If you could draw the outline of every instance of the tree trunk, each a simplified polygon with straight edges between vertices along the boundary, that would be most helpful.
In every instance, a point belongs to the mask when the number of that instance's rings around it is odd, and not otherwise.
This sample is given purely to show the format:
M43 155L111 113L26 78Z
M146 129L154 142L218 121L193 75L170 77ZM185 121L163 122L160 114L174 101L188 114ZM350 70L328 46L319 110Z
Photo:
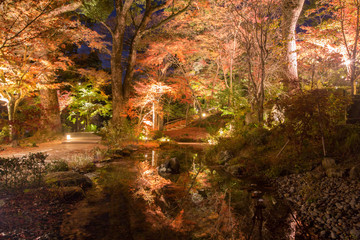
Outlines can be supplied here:
M60 133L62 130L61 120L60 115L60 111L57 93L57 89L44 89L40 90L40 98L42 110L41 117L42 115L42 126L43 124L45 130L50 131L54 133Z
M359 40L360 26L360 5L358 1L357 3L357 8L356 12L357 16L356 25L356 30L353 48L351 54L351 58L348 75L350 76L351 88L351 93L352 95L356 95L357 93L356 83L357 75L357 65L356 67L357 61L356 63L357 55L357 45ZM342 29L343 33L346 30ZM343 23L341 24L342 28L343 28ZM347 45L347 49L349 49Z
M163 131L164 129L164 119L163 114L160 115L159 113L158 118L158 130Z
M134 74L134 68L136 63L137 53L136 47L138 44L142 35L141 33L137 33L135 37L133 39L131 43L128 60L128 65L126 69L126 72L125 77L123 83L123 94L125 105L129 99L131 87L131 82L133 78Z
M12 142L13 147L16 147L18 144L17 139L18 141L19 135L18 137L18 132L15 120L16 118L16 112L19 104L22 98L13 96L10 96L9 101L7 106L8 114L9 126L10 142Z
M157 121L156 114L156 108L155 101L153 101L152 112L153 128L154 131L157 130L157 123L156 119Z
M10 142L16 141L18 137L17 134L17 132L15 124L15 111L16 113L15 101L10 100L7 106L8 114L9 126Z
M297 63L296 42L296 25L303 7L305 0L283 0L282 11L283 15L282 28L283 38L285 46L284 49L284 58L283 81L284 85L287 91L292 92L300 89L300 85L298 77Z
M112 42L111 65L111 75L112 91L112 95L113 113L112 120L114 124L120 123L123 115L125 114L125 108L123 92L123 78L122 63L123 47L123 43L125 27L125 16L121 16L122 12L120 7L118 1L117 2L116 10L117 14L116 21L116 27L112 37L113 43Z
M136 59L136 47L141 37L148 32L163 25L175 17L187 10L190 5L191 1L182 9L177 12L172 14L151 27L147 28L150 21L153 15L156 11L161 10L161 6L166 6L158 3L155 4L155 1L147 0L145 2L143 15L139 25L135 27L136 30L131 43L129 52L126 72L123 77L122 62L124 56L123 52L124 36L126 25L126 20L130 18L131 12L131 8L134 4L134 0L115 0L115 7L116 13L114 30L109 26L105 24L105 25L112 35L111 73L112 85L112 95L113 111L112 122L116 124L121 123L125 116L126 115L125 110L130 94L130 89L134 71L134 67ZM159 6L155 7L156 4Z

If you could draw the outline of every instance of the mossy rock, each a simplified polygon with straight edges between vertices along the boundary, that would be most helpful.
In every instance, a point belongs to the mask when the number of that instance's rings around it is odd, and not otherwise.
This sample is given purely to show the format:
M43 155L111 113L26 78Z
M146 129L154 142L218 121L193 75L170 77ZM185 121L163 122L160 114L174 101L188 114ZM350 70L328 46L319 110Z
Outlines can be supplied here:
M126 157L131 155L132 153L136 151L136 149L131 145L125 147L124 148L118 149L112 149L109 151L112 156L116 158Z
M55 186L62 187L66 187L77 186L83 188L81 189L86 189L92 187L92 181L87 177L83 175L76 172L70 171L62 171L60 172L55 172L47 174L44 179L47 186L51 187Z

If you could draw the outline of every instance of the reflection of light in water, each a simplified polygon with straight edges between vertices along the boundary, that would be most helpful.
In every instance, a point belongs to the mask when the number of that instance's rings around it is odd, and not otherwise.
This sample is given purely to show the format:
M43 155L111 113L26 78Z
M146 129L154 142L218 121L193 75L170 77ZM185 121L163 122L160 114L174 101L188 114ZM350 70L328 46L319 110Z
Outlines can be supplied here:
M157 164L157 154L155 150L152 150L152 159L151 164L154 168Z
M193 158L192 159L192 167L194 172L196 172L196 164L197 154L194 154Z
M292 212L294 213L290 214L289 219L288 217L290 230L289 236L288 240L295 240L296 230L296 224L297 226L296 219L297 215L296 212Z

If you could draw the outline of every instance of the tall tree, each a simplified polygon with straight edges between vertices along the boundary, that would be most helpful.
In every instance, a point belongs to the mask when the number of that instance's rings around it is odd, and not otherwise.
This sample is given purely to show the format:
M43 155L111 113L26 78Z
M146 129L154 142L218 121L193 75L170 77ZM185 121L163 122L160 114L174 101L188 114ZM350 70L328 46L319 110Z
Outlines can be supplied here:
M255 0L253 1L241 1L241 7L231 6L230 10L237 27L237 34L236 36L241 50L241 54L246 63L246 71L248 82L248 97L251 104L252 110L256 115L257 122L262 123L264 118L265 85L277 71L278 60L277 55L277 48L276 44L280 39L278 38L279 34L278 30L279 22L279 13L278 8L279 4L279 0L267 0L265 1Z
M64 69L72 62L61 52L59 47L68 42L78 43L89 42L96 46L102 46L99 42L100 37L97 33L92 31L81 25L80 21L73 19L63 14L69 11L73 11L79 7L79 2L69 3L66 1L53 1L49 0L35 1L30 0L18 1L9 1L1 2L0 8L1 12L0 17L0 81L0 97L7 103L9 120L12 138L15 136L14 120L16 116L16 111L20 102L30 93L40 89L54 88L52 81L55 76L55 70L60 68ZM58 127L58 121L54 124Z
M335 0L329 1L321 0L317 2L317 7L308 11L307 14L311 17L315 17L322 20L317 26L304 28L307 32L306 41L316 45L322 48L324 53L330 56L335 53L341 56L342 66L346 69L347 75L346 79L348 80L351 86L351 94L355 95L357 91L356 86L357 80L359 75L357 67L359 55L358 52L360 41L360 0ZM332 16L330 17L322 17L325 16Z
M143 1L131 0L115 0L115 9L116 15L111 24L105 22L113 4L112 1L89 0L84 6L84 13L102 23L111 34L112 38L111 63L112 94L113 108L113 123L121 122L124 116L127 102L129 98L137 55L138 45L143 36L156 29L183 13L191 6L191 0L187 2L183 1L174 1L170 0L164 1L147 0ZM124 59L126 59L126 63L124 68Z
M282 0L282 33L284 45L284 59L283 78L283 82L286 89L291 92L300 89L300 85L298 75L297 63L296 34L296 28L298 20L303 8L305 0Z

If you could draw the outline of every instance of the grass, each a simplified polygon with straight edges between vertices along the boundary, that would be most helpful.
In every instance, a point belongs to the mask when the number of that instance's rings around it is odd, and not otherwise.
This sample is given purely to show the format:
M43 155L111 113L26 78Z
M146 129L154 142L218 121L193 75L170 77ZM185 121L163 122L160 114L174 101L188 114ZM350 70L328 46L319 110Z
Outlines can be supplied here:
M94 155L92 151L87 152L81 153L80 153L73 156L69 159L68 164L69 168L79 172L89 172L94 171L96 167L95 168L94 159Z

